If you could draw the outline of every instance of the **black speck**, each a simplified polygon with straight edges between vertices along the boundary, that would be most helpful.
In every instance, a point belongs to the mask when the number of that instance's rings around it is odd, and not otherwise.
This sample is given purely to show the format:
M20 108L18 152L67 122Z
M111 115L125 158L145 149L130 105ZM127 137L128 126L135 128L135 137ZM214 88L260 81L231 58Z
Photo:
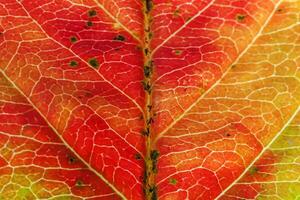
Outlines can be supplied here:
M237 20L241 22L242 21L244 20L246 16L241 14L238 14L236 17Z
M121 35L116 35L118 36L114 37L114 40L119 41L125 41L125 37Z
M158 199L157 194L157 190L156 186L153 186L150 190L151 194L152 192L151 196L151 200L157 200ZM151 192L151 190L152 190L152 191Z
M94 10L89 10L88 12L88 16L91 17L93 17L97 15L97 12Z
M74 36L70 37L71 44L72 43L74 43L78 40L77 37Z
M147 170L144 170L143 181L144 185L146 183L148 176L147 172L145 171ZM145 192L145 191L144 190L144 192Z
M147 128L147 129L142 131L142 135L145 136L149 136L150 132L149 128Z
M72 157L69 158L69 163L71 164L75 163L76 159Z
M157 159L159 156L159 151L155 150L152 150L150 156L152 160L157 160Z
M145 77L148 77L146 78L150 77L150 76L152 72L152 71L151 67L147 66L145 66L144 69L144 73Z
M95 68L98 68L99 67L99 63L97 59L95 58L93 58L88 61L91 66Z
M77 180L76 182L76 186L80 186L79 187L83 185L83 182L81 180Z
M89 21L85 24L89 27L93 26L93 22L91 21Z
M150 12L152 10L153 4L152 0L146 0L146 8L147 12Z
M145 48L144 51L145 55L148 55L149 50L147 49L149 48Z
M78 62L73 60L71 61L70 61L69 65L72 67L78 66Z
M148 92L150 95L151 91L151 84L148 82L142 81L142 83L144 90Z
M149 125L154 122L153 118L152 117L147 120L147 125Z
M136 155L135 153L135 158L136 160L140 160L142 158L140 154L138 152Z
M147 106L149 113L152 109L152 105L147 105Z
M283 10L284 9L281 8L277 9L277 12L282 12Z

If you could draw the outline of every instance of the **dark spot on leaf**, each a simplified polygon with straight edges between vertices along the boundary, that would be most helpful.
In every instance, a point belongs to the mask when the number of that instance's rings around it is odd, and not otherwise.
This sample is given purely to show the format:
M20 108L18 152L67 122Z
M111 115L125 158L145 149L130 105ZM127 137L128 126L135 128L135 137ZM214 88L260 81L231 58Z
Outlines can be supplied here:
M238 14L236 17L237 21L242 22L245 18L246 16L242 14Z
M95 58L91 58L88 62L92 67L97 68L99 67L99 63L97 59Z
M78 66L78 62L73 60L71 61L70 61L69 65L73 67Z
M278 8L277 11L278 12L282 12L284 10L282 8Z
M142 81L142 83L144 90L148 92L150 95L151 91L151 86L149 82Z
M250 168L249 171L250 175L254 175L255 174L259 171L258 167L254 166Z
M150 156L152 160L157 160L157 159L159 156L159 151L155 150L152 150Z
M136 160L140 160L142 158L140 154L138 152L136 155L135 153L135 158Z
M232 135L228 133L227 132L226 136L229 137Z
M89 27L93 26L93 22L91 21L89 21L85 24Z
M71 38L70 36L70 40L73 44L74 43L78 40L77 37L73 36Z
M236 65L232 65L231 67L232 69L236 68Z
M144 69L144 73L145 77L148 77L146 78L150 77L150 76L152 72L152 71L151 67L147 66L145 66Z
M145 48L144 51L145 55L148 55L149 50L147 49L149 48Z
M116 35L118 36L114 37L114 40L119 41L125 41L125 37L121 35Z
M149 32L148 36L150 40L153 36L153 33L151 32Z
M153 3L152 0L146 0L146 8L147 12L150 12L151 11L153 7Z
M81 180L77 180L76 182L76 186L80 186L79 187L83 185L83 182Z
M144 170L143 181L144 185L146 183L148 176L147 172L148 171ZM144 190L144 192L145 192L145 191Z
M149 131L148 127L147 129L142 131L142 135L145 136L149 136L150 131Z
M72 157L74 156L69 156L68 159L69 164L72 164L76 162L76 158Z
M182 54L182 50L174 50L173 53L178 56Z
M157 194L157 188L158 187L155 186L151 187L149 191L151 192L151 200L157 200L158 199Z
M169 182L171 185L176 185L177 184L177 180L173 178L171 178L170 177Z
M150 157L152 161L152 169L153 173L157 173L158 169L157 168L157 160L159 156L159 152L156 150L152 150L150 154Z
M180 11L181 10L177 9L173 12L173 16L176 17L178 17L180 13Z
M94 10L89 10L88 12L88 16L91 17L93 17L97 15L97 12Z
M147 120L147 125L149 125L154 122L153 118L152 117Z

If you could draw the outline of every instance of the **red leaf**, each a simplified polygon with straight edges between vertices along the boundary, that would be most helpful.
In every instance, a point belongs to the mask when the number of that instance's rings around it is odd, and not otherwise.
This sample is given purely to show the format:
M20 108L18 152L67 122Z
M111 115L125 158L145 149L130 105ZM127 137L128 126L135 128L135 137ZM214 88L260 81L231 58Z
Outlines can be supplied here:
M293 127L299 126L298 114L300 98L299 77L298 39L300 6L298 0L291 2L276 0L212 0L192 1L174 0L170 1L148 0L139 1L103 0L74 1L60 0L55 1L41 0L0 0L0 68L1 72L0 99L0 198L51 199L55 198L88 199L204 199L265 199L275 195L285 200L300 195L297 184L300 176L296 153L298 139ZM288 188L288 193L280 193L278 188ZM292 175L285 172L290 168L294 169Z

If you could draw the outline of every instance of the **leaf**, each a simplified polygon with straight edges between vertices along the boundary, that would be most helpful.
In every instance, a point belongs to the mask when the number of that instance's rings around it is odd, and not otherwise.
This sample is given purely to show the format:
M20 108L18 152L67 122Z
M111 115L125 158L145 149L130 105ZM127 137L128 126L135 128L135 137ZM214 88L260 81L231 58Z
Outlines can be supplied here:
M0 89L0 198L55 199L203 199L297 199L299 172L297 147L298 136L300 88L299 79L299 21L300 1L261 0L235 1L218 0L186 1L179 0L169 1L148 0L140 1L97 0L83 1L53 1L8 0L0 2L0 68L2 73Z

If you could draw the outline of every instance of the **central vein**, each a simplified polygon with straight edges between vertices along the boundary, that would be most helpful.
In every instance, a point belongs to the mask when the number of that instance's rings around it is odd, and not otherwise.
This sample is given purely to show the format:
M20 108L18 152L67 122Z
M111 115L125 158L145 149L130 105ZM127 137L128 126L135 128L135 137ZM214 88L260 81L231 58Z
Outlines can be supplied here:
M153 117L152 92L152 82L153 66L153 62L151 56L151 52L150 43L152 36L151 28L151 24L152 18L150 14L152 9L153 3L152 5L152 0L143 0L144 29L143 49L144 71L144 79L142 83L145 91L145 102L146 100L145 109L145 122L143 134L145 136L146 148L145 162L144 181L143 180L144 186L144 192L147 200L153 200L157 199L157 189L155 183L155 175L157 172L157 159L159 154L157 150L153 150L151 146L151 141L152 130L151 125L153 122Z

